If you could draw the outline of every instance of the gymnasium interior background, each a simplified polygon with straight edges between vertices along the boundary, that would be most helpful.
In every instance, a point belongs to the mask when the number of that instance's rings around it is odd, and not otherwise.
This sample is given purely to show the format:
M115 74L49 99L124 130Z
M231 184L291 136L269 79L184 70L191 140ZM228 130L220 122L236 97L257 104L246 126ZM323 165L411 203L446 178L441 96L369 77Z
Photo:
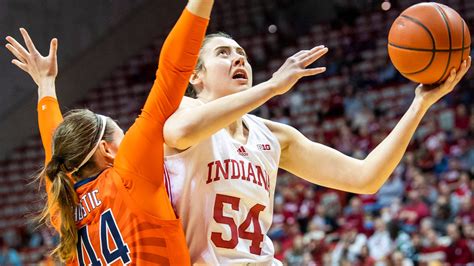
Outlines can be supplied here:
M386 184L375 195L355 195L313 185L280 170L276 190L273 226L269 233L274 242L277 258L290 265L440 265L445 262L455 265L474 263L474 194L474 73L472 68L458 87L430 110L417 131L403 160ZM404 0L325 1L321 0L216 0L208 32L224 31L232 35L247 52L253 68L254 84L269 79L287 57L299 50L323 44L329 47L329 53L316 64L327 67L325 74L302 80L289 92L268 102L254 112L260 116L292 125L312 140L331 146L348 155L363 158L388 134L413 99L415 84L407 81L391 65L387 52L387 37L391 24L403 9L420 1ZM19 26L27 29L40 52L47 53L50 38L59 38L59 72L56 89L63 111L85 107L116 119L125 131L137 115L153 82L160 48L168 32L185 5L185 1L146 0L82 1L47 0L0 0L0 36L12 35L20 41ZM10 63L12 57L5 47L0 53L0 260L7 253L16 253L23 265L52 262L45 255L59 240L52 230L32 223L31 218L44 204L43 191L36 183L30 184L43 163L43 153L36 120L37 89L30 77ZM457 10L474 33L474 0L446 0L439 1Z

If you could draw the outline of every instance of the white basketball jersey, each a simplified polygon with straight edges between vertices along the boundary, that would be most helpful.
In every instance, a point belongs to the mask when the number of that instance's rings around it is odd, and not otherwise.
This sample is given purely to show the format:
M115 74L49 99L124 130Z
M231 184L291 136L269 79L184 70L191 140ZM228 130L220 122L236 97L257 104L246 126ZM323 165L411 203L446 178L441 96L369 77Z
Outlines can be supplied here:
M164 158L170 185L172 203L183 223L192 263L197 264L220 265L250 264L267 265L282 265L279 261L274 258L274 250L272 242L267 233L272 223L274 194L280 155L280 146L277 139L258 117L251 115L244 115L243 120L249 131L247 143L244 145L234 140L226 130L222 129L207 139L181 153Z

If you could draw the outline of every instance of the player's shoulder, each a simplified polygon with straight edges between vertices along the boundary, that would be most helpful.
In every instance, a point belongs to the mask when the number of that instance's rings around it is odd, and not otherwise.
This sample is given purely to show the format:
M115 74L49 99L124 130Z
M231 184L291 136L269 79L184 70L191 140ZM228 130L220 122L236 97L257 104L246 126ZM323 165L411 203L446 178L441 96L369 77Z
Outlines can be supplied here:
M279 141L281 146L284 147L291 142L297 139L299 139L302 134L296 129L293 127L289 125L278 122L277 122L262 118L260 118L270 131L276 136Z

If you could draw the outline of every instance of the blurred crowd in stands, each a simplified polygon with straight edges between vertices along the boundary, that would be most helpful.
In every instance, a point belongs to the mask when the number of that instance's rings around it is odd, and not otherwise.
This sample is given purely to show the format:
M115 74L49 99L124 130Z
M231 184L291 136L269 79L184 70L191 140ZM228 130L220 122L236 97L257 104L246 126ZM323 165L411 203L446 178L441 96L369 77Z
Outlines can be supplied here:
M354 265L358 266L383 265L474 265L474 119L474 76L472 68L456 90L431 109L417 131L402 162L379 191L373 195L356 195L313 185L286 172L280 171L276 188L273 225L268 234L274 241L276 258L289 265ZM294 126L312 140L325 144L353 157L364 158L390 131L406 110L413 98L416 84L408 83L390 64L386 49L386 39L391 23L403 8L417 1L391 1L396 8L386 12L379 10L358 13L347 9L341 11L346 19L314 25L303 19L291 19L287 12L294 1L286 0L218 1L210 31L227 31L237 37L237 41L246 49L253 67L255 84L268 79L285 58L300 49L307 49L318 44L329 46L329 53L317 64L327 66L327 72L312 79L304 79L291 91L285 95L271 100L256 112L261 116ZM116 72L107 84L119 84L97 88L90 94L91 98L79 104L118 118L122 126L130 125L136 112L108 113L100 108L102 94L119 92L124 94L112 98L118 104L109 104L120 109L123 98L136 99L138 93L143 100L147 93L156 65L153 47ZM0 245L0 265L21 265L21 262L40 262L58 239L49 228L19 225L16 229L3 230ZM461 11L468 25L474 25L474 7L468 0L449 0L448 4ZM268 24L276 24L274 32L267 32ZM250 15L239 15L244 5Z

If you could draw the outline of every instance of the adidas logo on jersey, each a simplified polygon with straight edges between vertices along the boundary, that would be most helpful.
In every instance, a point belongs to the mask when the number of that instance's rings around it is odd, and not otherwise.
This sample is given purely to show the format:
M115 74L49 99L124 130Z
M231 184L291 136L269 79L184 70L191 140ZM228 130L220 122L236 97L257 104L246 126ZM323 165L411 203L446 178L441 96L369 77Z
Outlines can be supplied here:
M241 146L238 150L237 148L237 152L242 156L248 156L248 154L244 147L245 146Z
M268 144L257 144L257 148L260 150L265 151L267 151L271 150L271 146Z

